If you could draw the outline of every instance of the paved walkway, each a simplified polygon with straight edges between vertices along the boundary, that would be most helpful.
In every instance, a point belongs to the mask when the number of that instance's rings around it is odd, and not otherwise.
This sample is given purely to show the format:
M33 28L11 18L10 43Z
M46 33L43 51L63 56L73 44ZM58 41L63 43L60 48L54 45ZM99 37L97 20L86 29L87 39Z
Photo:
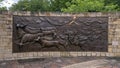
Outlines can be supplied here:
M21 60L5 61L0 61L0 68L120 68L120 58L116 58L100 57L62 57L58 58L48 58L44 59L46 58L39 59L35 59Z
M105 67L110 68L116 67L114 66L116 65L112 66L114 65L109 63L113 62L111 63L115 62L114 63L118 62L115 60L114 61L103 59L97 59L99 60L94 60L85 62L79 63L74 64L62 67L63 68L105 68L103 67L107 68ZM107 65L107 66L106 67L106 65ZM118 67L117 66L117 68L118 68Z

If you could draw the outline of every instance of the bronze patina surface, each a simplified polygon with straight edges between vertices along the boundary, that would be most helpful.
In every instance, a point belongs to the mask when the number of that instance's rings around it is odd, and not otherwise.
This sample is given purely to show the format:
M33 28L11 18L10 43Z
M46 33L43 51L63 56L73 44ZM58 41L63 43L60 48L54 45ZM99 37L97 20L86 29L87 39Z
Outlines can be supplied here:
M13 52L25 52L42 51L91 51L104 52L108 50L108 17L88 17L70 16L13 16Z

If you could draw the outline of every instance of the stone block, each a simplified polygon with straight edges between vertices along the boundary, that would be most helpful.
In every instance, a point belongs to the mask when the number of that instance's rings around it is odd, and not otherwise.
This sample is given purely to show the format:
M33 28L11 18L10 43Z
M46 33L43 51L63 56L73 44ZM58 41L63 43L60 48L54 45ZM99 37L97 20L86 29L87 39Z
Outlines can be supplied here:
M120 57L120 53L115 53L116 58L117 57Z
M116 51L118 53L120 53L120 49L117 48Z
M33 52L33 56L35 57L38 56L38 52Z
M117 48L113 48L112 51L112 52L116 53L117 52Z
M86 52L82 52L82 56L87 56L87 53Z
M100 52L96 52L96 56L101 56Z
M120 45L119 44L118 49L120 49Z
M109 57L110 55L110 53L105 53L105 56Z
M28 16L32 13L29 11L28 11L26 12L26 16Z
M45 57L49 57L49 52L42 52L42 56Z
M11 55L15 58L19 57L17 55L17 54L18 53L14 53Z
M73 56L77 53L71 52L60 52L60 56L64 56L63 57L72 55Z
M24 57L24 53L17 53L17 57L19 58L23 58Z
M60 56L63 57L61 56L66 56L66 53L64 52L60 52Z
M32 56L34 54L30 52L28 53L29 52L26 52L24 53L23 54L24 57L28 57L30 54L28 54L31 53Z
M96 53L94 52L92 52L92 56L96 56Z
M33 57L34 55L34 53L30 53L32 52L28 53L25 53L27 54L23 56L26 56Z
M69 53L64 56L70 56L74 57L78 56L78 53L76 52L67 52Z
M115 56L114 53L109 53L109 57L114 57Z
M108 52L111 52L109 53L113 52L113 48L109 47L108 50Z
M82 52L78 52L78 54L77 52L78 56L82 56Z
M42 52L38 52L38 56L41 57L43 56Z
M52 52L48 53L51 55L48 56L53 57L60 57L60 52Z
M2 54L0 54L0 59L3 59L4 57L4 53Z
M103 51L102 53L101 51L100 56L106 56L106 55Z
M113 46L116 47L119 45L119 42L116 37L116 40L113 40L112 43Z
M11 53L6 53L5 55L4 53L4 58L12 58L13 57Z
M92 53L90 52L86 52L87 56L92 56Z

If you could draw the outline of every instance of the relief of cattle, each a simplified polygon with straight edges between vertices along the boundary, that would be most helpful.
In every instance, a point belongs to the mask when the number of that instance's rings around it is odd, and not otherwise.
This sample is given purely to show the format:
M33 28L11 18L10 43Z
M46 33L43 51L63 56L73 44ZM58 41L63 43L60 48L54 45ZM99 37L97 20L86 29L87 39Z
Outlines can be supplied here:
M107 17L91 17L93 18L86 17L68 16L69 17L65 16L58 17L56 16L42 16L38 17L20 16L14 16L13 19L13 51L16 52L41 51L107 51L107 43L108 39L107 35L108 23Z

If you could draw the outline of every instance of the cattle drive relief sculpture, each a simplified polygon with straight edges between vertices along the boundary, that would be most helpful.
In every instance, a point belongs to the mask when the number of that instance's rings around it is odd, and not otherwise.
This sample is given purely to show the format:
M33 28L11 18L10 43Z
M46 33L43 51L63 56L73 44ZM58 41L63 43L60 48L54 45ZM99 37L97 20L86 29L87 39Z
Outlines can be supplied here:
M108 17L87 17L71 16L19 16L15 15L14 17L13 15L13 52L27 52L44 51L92 51L103 52L107 51L108 41Z

